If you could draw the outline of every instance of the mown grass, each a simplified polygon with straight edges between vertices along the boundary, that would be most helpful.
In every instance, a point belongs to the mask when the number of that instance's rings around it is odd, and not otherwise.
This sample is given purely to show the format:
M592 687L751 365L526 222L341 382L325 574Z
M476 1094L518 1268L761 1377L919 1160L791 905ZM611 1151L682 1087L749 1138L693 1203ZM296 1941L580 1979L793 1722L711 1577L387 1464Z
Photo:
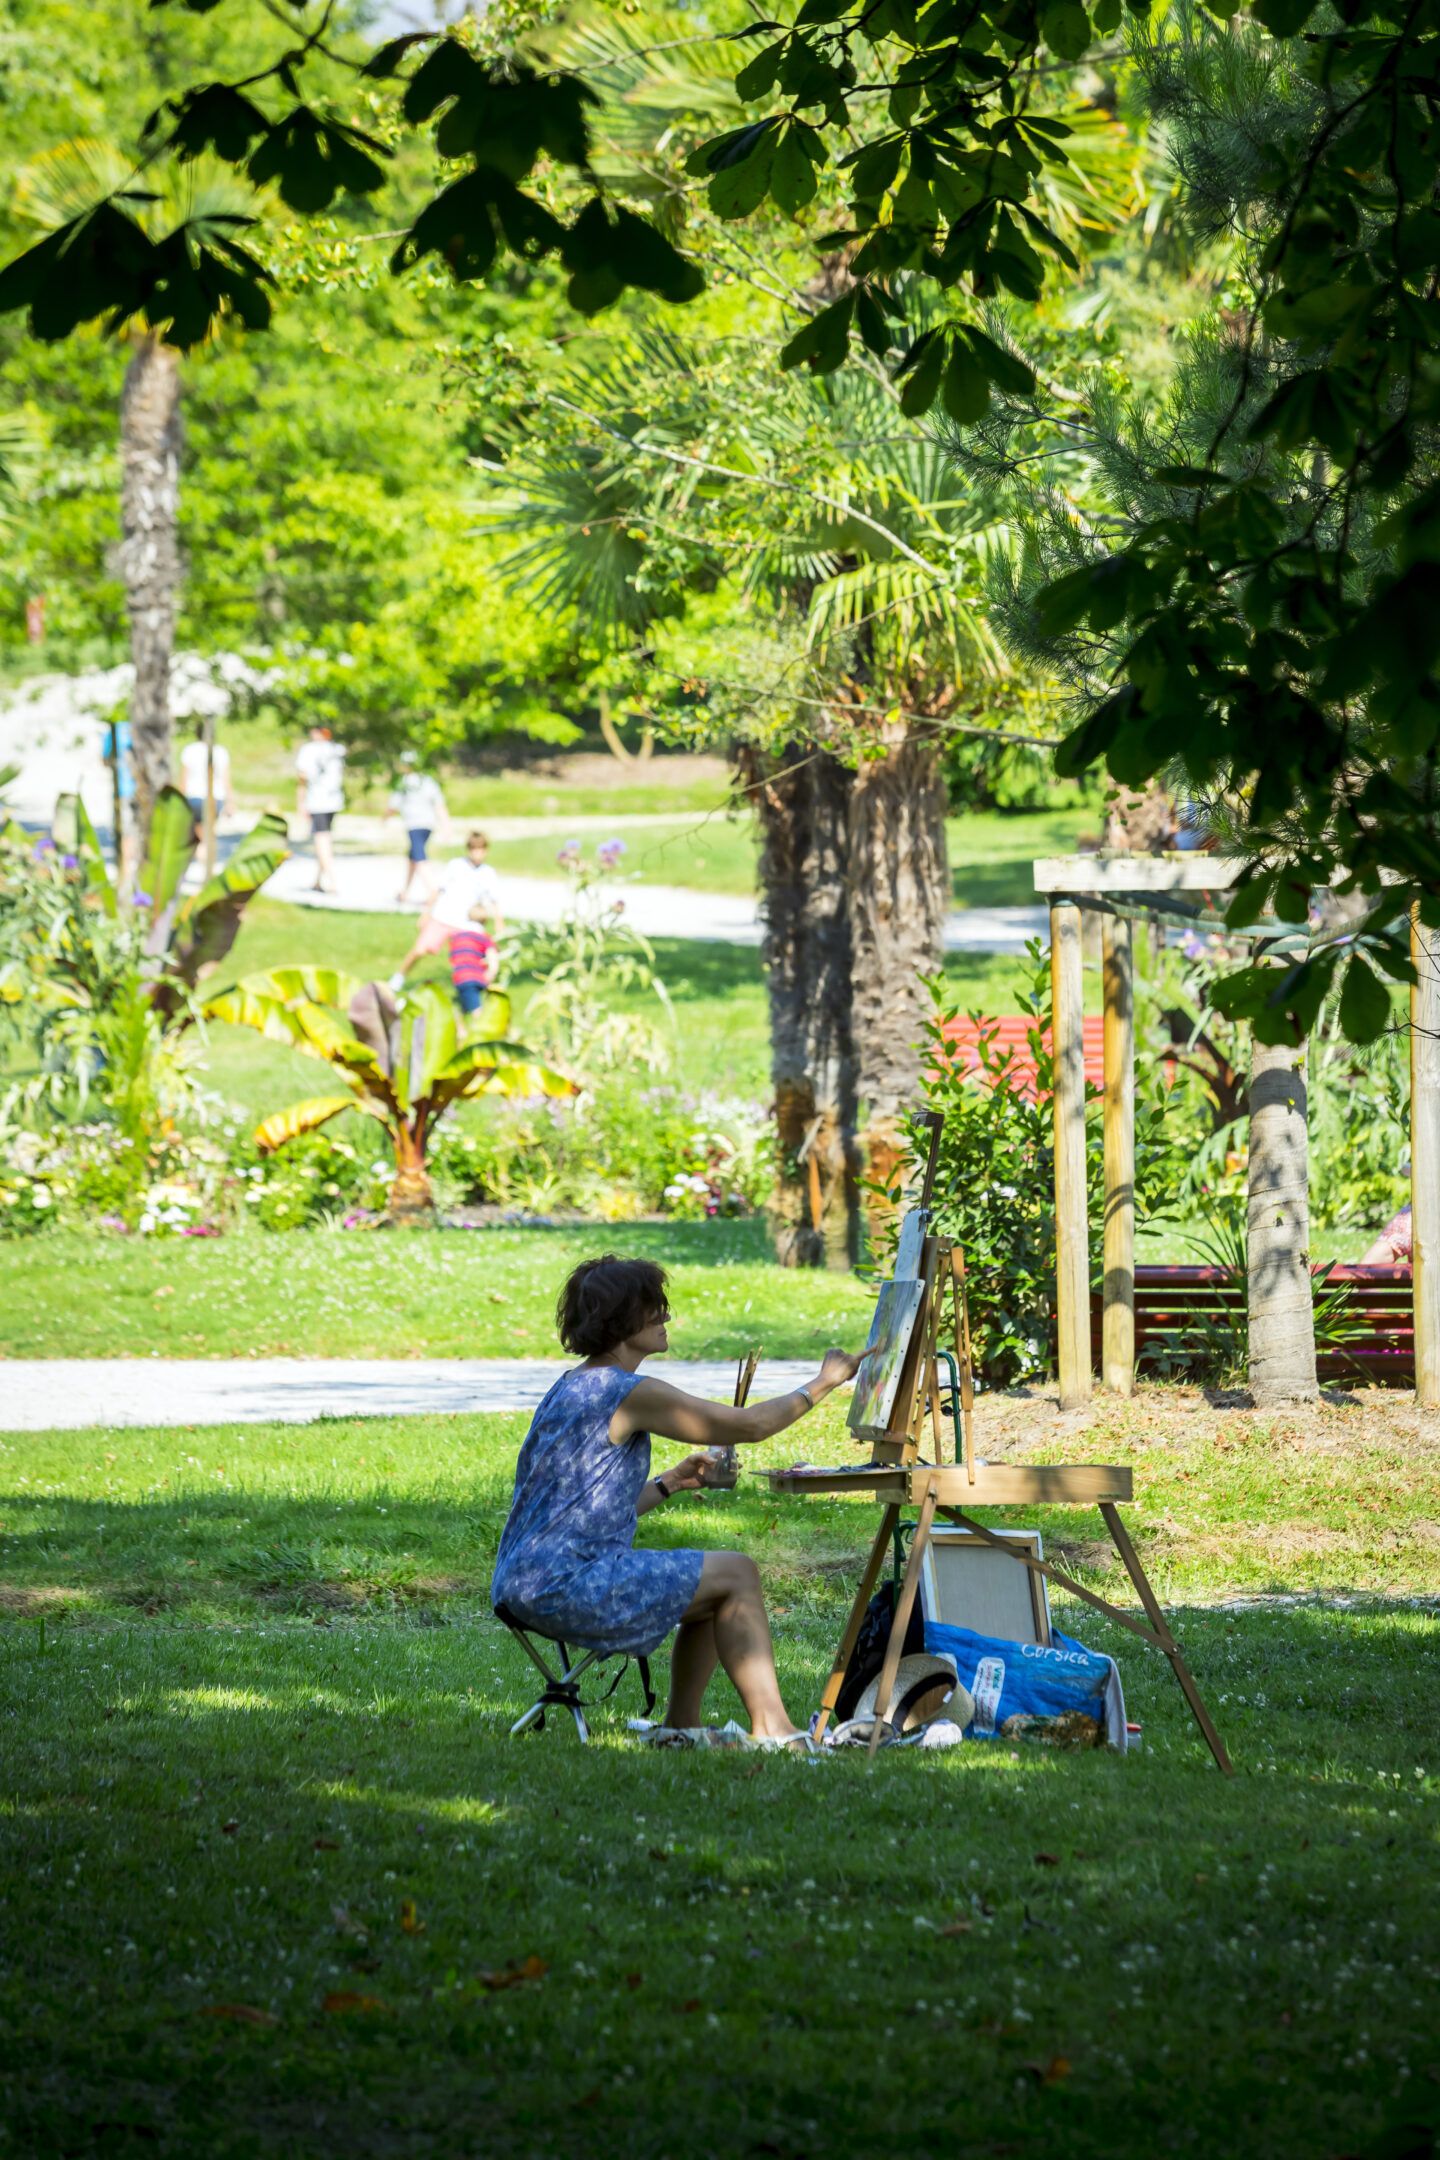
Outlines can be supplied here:
M1413 1533L1427 1500L1396 1429L1297 1454L1297 1426L1237 1418L1220 1412L1146 1457L1143 1407L1062 1442L1041 1405L1028 1446L1068 1456L1129 1448L1144 1468L1135 1532L1162 1588L1194 1584L1174 1622L1237 1763L1229 1783L1208 1762L1161 1660L1088 1614L1061 1621L1118 1655L1146 1749L1125 1761L975 1743L947 1755L822 1760L649 1755L624 1738L629 1682L583 1752L567 1730L511 1743L505 1729L530 1696L527 1669L483 1602L521 1421L417 1419L295 1428L10 1437L0 1455L1 1713L8 1738L0 1814L0 2153L257 2156L580 2155L1014 2153L1035 2144L1065 2160L1195 2153L1291 2158L1429 2151L1406 2121L1436 2122L1440 1758L1433 1613L1380 1597L1361 1553L1335 1573L1290 1552L1288 1587L1345 1586L1359 1602L1223 1608L1197 1602L1258 1578L1243 1561L1257 1508L1283 1523L1385 1492L1391 1523ZM866 1503L779 1501L751 1485L649 1518L641 1537L751 1549L770 1585L783 1683L795 1710L814 1703L872 1511ZM1203 1472L1220 1543L1192 1536L1183 1471ZM834 1413L807 1449L837 1445Z
M805 1355L865 1330L873 1297L850 1275L783 1271L772 1260L762 1222L727 1222L530 1227L436 1234L299 1232L269 1233L247 1226L214 1241L121 1239L71 1230L0 1242L0 1355L12 1357L239 1356L505 1357L555 1354L554 1303L559 1284L578 1261L603 1249L655 1258L669 1269L677 1317L673 1340L677 1356L733 1356L759 1341L771 1356Z
M1044 812L972 813L946 820L954 904L958 907L1036 904L1032 864L1037 857L1072 854L1082 833L1099 833L1100 815L1097 805L1078 801L1073 807ZM624 869L644 882L675 885L719 893L744 894L756 892L756 830L749 815L733 816L722 809L696 813L667 827L615 828L626 844ZM498 871L556 876L556 836L495 840L491 854Z

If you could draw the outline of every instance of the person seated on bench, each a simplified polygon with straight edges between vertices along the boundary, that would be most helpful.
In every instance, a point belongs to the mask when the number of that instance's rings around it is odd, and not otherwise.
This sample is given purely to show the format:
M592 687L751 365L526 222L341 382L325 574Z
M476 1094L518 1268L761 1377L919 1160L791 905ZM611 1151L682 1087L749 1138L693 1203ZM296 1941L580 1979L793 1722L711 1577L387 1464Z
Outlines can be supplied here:
M700 1725L703 1692L719 1661L740 1693L755 1739L776 1742L801 1737L781 1699L758 1569L745 1553L633 1549L636 1521L675 1493L703 1488L712 1467L705 1448L757 1443L781 1432L854 1376L862 1358L831 1348L806 1386L742 1408L697 1398L638 1370L643 1359L666 1352L669 1311L665 1272L652 1262L606 1255L579 1264L566 1281L556 1308L560 1341L584 1361L565 1373L542 1399L520 1451L511 1508L500 1542L490 1597L523 1627L571 1643L639 1656L651 1654L676 1627L666 1725L685 1729ZM657 1477L649 1476L652 1433L697 1449Z

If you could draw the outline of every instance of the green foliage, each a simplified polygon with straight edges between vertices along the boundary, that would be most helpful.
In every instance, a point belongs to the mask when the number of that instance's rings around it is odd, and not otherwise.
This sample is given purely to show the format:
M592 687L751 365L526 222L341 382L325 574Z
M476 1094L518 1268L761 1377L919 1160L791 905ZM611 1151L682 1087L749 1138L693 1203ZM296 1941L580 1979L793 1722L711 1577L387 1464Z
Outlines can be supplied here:
M569 304L590 315L635 287L676 303L695 297L702 275L653 223L601 195L590 174L589 89L576 79L536 68L524 59L473 51L464 32L396 38L365 57L326 37L328 15L297 42L281 21L266 62L229 81L214 77L172 89L144 122L134 168L0 270L0 313L26 308L32 335L53 341L98 318L111 330L135 320L183 351L200 344L230 316L257 330L270 321L269 271L259 255L261 218L254 212L170 211L150 230L147 173L157 159L220 161L304 217L380 190L398 137L433 124L433 149L452 177L413 217L390 262L405 271L433 254L460 284L485 278L505 253L524 264L555 256L569 275ZM524 188L543 161L546 178L557 169L573 177L576 211L567 224L554 187ZM350 90L378 108L375 128L361 127L338 103L347 76Z
M934 1227L957 1240L965 1255L972 1340L977 1373L987 1385L1004 1386L1053 1372L1055 1353L1055 1248L1053 1118L1053 1058L1049 1045L1049 959L1032 940L1028 964L1009 1003L1027 1018L1027 1057L997 1044L993 1022L979 1034L980 1072L961 1073L946 1031L961 1016L938 981L930 985L934 1011L927 1027L930 1054L921 1082L923 1105L943 1118L934 1207ZM1136 1219L1156 1220L1169 1210L1183 1145L1167 1120L1164 1102L1136 1103ZM1098 1118L1087 1119L1087 1179L1092 1253L1098 1253L1103 1223L1102 1144ZM1023 1076L1033 1066L1033 1084Z
M627 844L619 839L601 843L593 862L578 841L565 842L556 857L571 887L565 911L556 925L526 929L519 944L518 963L537 982L527 1004L526 1020L539 1042L577 1074L590 1078L619 1069L661 1071L670 1063L669 1043L652 1023L618 1007L638 993L655 1000L671 1027L675 1019L668 993L655 968L653 946L625 919L624 898L612 890Z
M573 1104L497 1106L444 1131L431 1166L438 1188L460 1202L492 1204L516 1213L549 1214L573 1210L591 1219L614 1222L657 1213L692 1222L745 1214L759 1208L770 1186L772 1128L764 1105L693 1092L668 1083L637 1085L633 1070L602 1077Z
M297 966L252 975L207 1002L204 1017L246 1027L333 1069L342 1091L302 1101L265 1119L254 1134L261 1154L273 1153L354 1108L382 1125L394 1150L396 1174L391 1193L391 1212L429 1211L434 1204L424 1163L437 1124L458 1101L483 1095L561 1097L575 1093L573 1081L534 1060L531 1053L506 1037L510 1014L509 998L491 990L475 1014L461 1016L448 992L427 984L395 992L379 982L363 982L332 969Z
M0 1238L67 1229L92 1237L132 1232L143 1237L204 1237L217 1234L233 1210L236 1181L229 1168L233 1134L182 1132L169 1123L154 1124L140 1136L126 1130L120 1120L91 1116L67 1123L51 1123L41 1130L12 1118L0 1119Z

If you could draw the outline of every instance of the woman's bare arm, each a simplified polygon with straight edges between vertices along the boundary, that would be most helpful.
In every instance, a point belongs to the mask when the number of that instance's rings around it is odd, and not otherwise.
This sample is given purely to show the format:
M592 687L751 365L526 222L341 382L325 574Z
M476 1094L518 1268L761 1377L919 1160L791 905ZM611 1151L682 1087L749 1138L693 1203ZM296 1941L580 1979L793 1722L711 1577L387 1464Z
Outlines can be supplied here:
M805 1392L796 1390L742 1408L691 1396L660 1379L646 1376L633 1388L611 1418L610 1437L618 1442L641 1430L693 1446L733 1446L760 1443L792 1425L824 1397L853 1378L863 1357L834 1348L828 1351L815 1378L805 1384Z

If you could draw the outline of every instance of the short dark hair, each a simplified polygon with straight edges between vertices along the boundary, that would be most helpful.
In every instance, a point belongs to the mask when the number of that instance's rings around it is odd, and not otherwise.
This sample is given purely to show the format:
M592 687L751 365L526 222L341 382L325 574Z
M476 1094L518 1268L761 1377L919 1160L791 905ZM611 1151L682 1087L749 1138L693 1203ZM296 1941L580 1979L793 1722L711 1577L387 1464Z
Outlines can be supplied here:
M670 1317L666 1273L657 1263L605 1254L580 1263L567 1278L557 1303L556 1318L560 1341L567 1350L583 1356L603 1356L653 1322Z

